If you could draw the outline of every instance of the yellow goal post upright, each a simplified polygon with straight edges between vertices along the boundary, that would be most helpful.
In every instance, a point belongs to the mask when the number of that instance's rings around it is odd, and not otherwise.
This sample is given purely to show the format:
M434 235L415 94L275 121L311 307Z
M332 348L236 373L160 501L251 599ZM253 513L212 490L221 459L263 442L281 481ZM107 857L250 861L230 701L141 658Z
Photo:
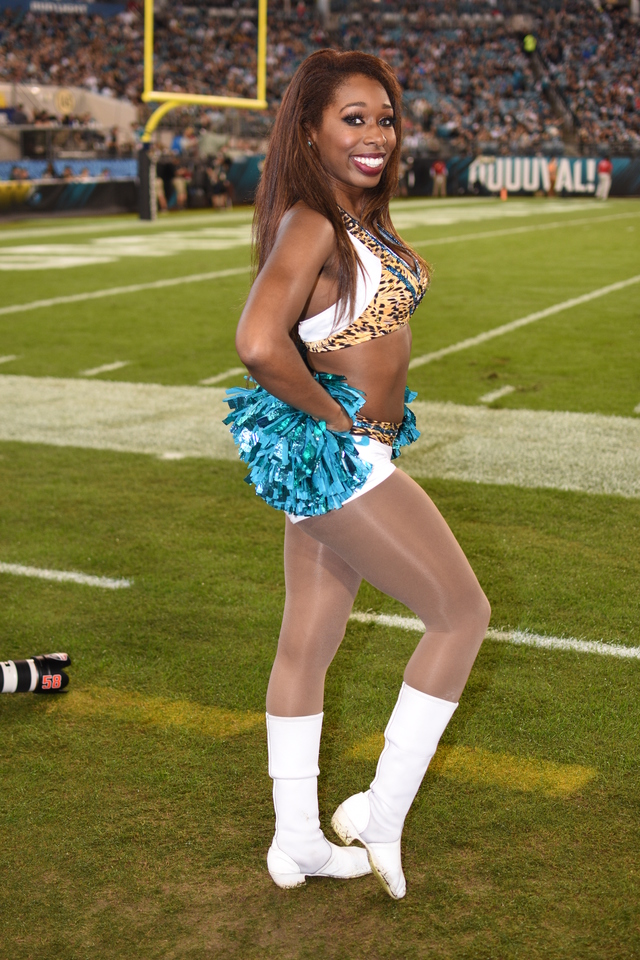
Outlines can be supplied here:
M256 73L257 98L234 97L157 91L153 89L154 12L154 0L144 0L144 81L142 101L158 105L147 121L141 140L142 142L139 158L140 219L155 219L157 212L155 188L155 166L150 151L153 134L163 117L173 109L187 105L211 106L258 110L267 109L266 90L267 66L267 0L258 0L257 58Z

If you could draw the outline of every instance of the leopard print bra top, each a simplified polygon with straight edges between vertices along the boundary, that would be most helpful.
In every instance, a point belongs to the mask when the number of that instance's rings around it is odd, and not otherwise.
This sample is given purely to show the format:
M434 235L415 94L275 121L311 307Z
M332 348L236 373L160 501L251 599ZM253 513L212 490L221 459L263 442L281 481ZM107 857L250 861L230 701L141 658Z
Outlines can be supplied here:
M348 317L336 324L337 304L317 315L299 323L298 332L307 350L312 353L334 351L386 335L406 325L425 294L429 279L423 267L414 259L412 268L386 244L375 237L346 212L342 211L343 218L364 269L364 275L358 269L358 286L353 320ZM383 238L393 243L394 237L380 229Z

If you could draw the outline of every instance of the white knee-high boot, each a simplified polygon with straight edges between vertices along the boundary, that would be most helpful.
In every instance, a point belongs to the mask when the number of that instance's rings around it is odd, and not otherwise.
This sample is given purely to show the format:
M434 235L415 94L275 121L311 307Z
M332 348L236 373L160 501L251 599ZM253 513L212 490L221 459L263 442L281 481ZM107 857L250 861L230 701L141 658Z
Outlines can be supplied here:
M326 839L320 827L317 793L318 761L323 714L301 717L277 717L267 714L269 774L273 779L273 794L276 819L275 835L267 857L268 869L273 880L280 887L293 887L305 883L305 876L325 876L345 879L369 874L371 870L365 851L335 846Z
M400 842L404 821L440 739L458 704L425 694L403 683L397 702L385 731L385 745L378 762L376 775L368 791L354 795L342 803L332 818L333 829L347 845L358 839L366 848L373 871L391 896L396 899L402 898L407 890L402 868Z

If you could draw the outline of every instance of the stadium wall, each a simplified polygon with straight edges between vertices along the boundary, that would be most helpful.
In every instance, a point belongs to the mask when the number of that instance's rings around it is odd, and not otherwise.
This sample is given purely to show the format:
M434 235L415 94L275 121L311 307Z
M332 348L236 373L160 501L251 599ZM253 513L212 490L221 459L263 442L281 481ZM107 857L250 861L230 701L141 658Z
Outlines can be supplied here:
M78 182L30 181L18 181L0 182L0 215L22 217L31 215L77 213L81 212L102 214L131 213L138 211L138 192L137 183L133 178L118 180L100 180L96 178Z
M0 215L34 215L69 211L100 212L135 212L138 208L138 189L136 161L132 160L57 161L55 166L70 165L77 176L81 166L89 167L90 179L83 182L60 182L38 180L42 175L43 161L24 161L19 165L28 169L32 180L13 182L8 179L11 164L0 162ZM495 195L504 185L512 196L529 196L545 191L544 158L506 158L454 158L448 161L447 193L452 196L469 195ZM568 197L594 196L598 178L590 179L591 170L597 170L597 158L559 158L554 195ZM234 161L228 174L234 188L234 203L251 204L262 167L263 156L252 156ZM611 196L640 196L640 159L613 158L613 175ZM431 194L432 186L430 170L433 160L417 158L410 170L413 174L408 196L426 196ZM532 189L536 185L534 160L538 167L537 189ZM520 188L516 189L519 175L521 179ZM104 179L107 169L109 180Z

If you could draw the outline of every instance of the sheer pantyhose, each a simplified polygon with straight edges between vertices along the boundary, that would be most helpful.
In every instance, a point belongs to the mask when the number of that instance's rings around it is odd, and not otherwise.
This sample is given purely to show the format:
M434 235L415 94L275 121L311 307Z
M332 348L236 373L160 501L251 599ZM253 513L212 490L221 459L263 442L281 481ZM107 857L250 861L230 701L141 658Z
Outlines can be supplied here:
M336 511L295 524L286 520L285 547L286 602L282 627L267 696L267 712L277 716L306 716L322 712L325 674L341 642L354 599L362 578L407 606L425 623L426 631L408 663L403 677L408 685L437 698L457 702L486 632L491 609L469 564L442 516L422 488L398 469L394 474L369 492Z

